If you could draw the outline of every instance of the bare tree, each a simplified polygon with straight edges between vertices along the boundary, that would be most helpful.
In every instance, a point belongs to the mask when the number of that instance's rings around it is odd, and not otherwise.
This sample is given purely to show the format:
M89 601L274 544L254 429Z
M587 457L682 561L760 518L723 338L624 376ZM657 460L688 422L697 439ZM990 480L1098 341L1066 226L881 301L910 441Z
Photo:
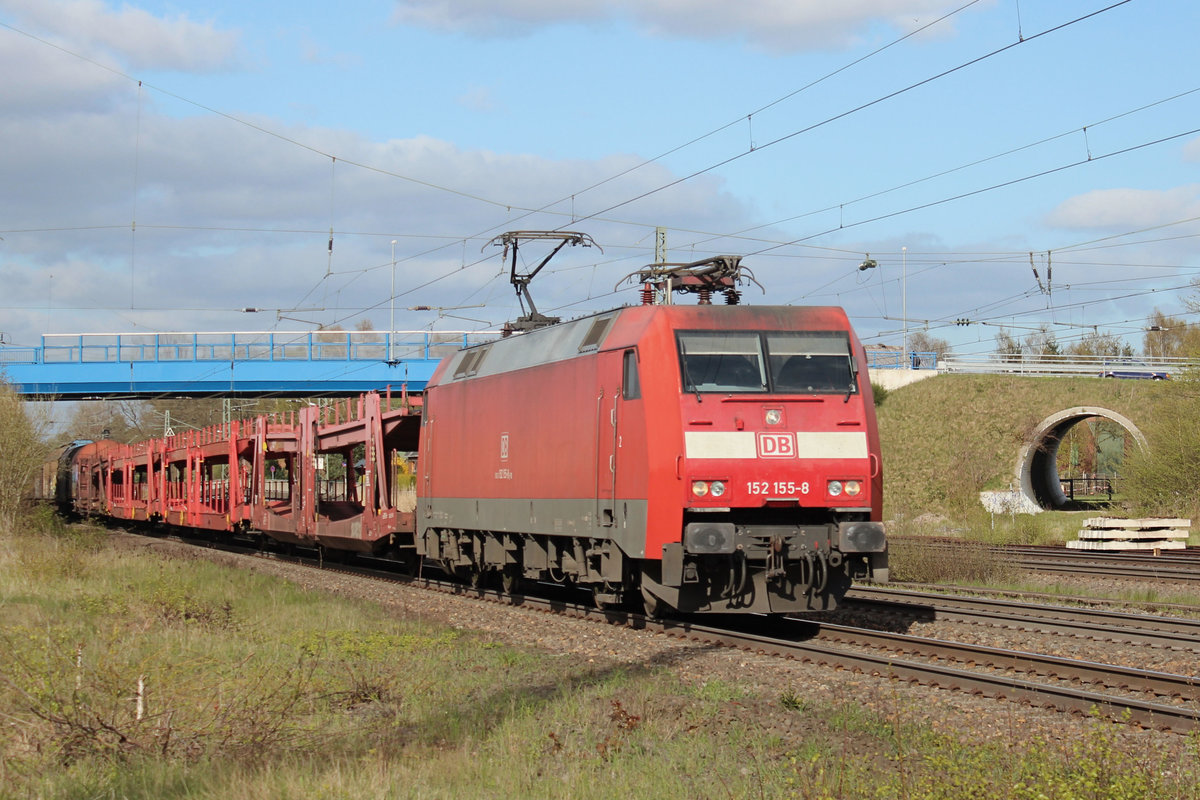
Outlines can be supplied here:
M1029 354L1043 356L1058 355L1062 352L1054 331L1046 324L1042 324L1037 330L1027 335L1024 341L1024 351Z
M918 352L935 353L939 359L951 352L951 345L947 340L935 337L922 329L908 334L909 351Z
M1002 328L995 335L996 346L995 350L996 354L1007 358L1004 360L1015 360L1019 358L1023 352L1023 348L1020 342L1011 334L1006 329Z
M1145 355L1153 357L1184 357L1200 355L1200 326L1190 324L1181 318L1167 315L1156 308L1148 319L1143 338L1143 351ZM1192 302L1184 301L1191 308Z
M1074 342L1067 348L1066 353L1070 355L1085 356L1098 356L1117 357L1122 355L1122 343L1116 335L1108 332L1103 333L1094 330L1085 334L1078 340Z
M141 404L133 401L79 401L70 420L66 424L64 431L66 439L86 439L95 440L109 438L122 442L131 442L148 436L143 422L144 416Z

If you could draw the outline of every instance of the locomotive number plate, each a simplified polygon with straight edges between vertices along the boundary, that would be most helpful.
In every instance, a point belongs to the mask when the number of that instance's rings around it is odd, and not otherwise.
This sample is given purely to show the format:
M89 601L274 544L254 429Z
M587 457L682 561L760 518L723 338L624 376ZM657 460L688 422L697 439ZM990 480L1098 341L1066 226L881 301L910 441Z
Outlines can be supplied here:
M780 481L747 481L747 492L751 495L765 495L782 496L807 495L810 490L810 484L806 482Z

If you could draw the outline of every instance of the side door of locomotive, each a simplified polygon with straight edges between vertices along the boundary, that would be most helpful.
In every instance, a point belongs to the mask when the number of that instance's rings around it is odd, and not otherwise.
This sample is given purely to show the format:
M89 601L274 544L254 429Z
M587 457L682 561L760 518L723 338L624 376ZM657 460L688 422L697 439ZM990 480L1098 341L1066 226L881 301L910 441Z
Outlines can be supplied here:
M631 348L601 353L600 388L597 395L596 519L599 530L620 541L629 537L631 525L639 530L644 526L645 504L644 492L645 482L645 444L644 440L645 414L642 401L637 349Z
M597 355L598 361L594 431L595 435L595 526L599 536L609 536L616 523L616 484L619 419L620 374L620 352L602 352Z

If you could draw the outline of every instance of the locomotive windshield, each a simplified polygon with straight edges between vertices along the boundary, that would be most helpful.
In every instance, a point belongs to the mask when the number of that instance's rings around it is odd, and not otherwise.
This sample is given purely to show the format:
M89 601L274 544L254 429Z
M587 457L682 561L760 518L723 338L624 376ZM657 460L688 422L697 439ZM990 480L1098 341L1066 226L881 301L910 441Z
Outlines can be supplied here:
M708 332L691 332L678 335L685 390L689 392L725 392L766 391L767 381L763 366L762 343L759 334Z
M847 394L856 392L855 367L848 337L842 331L747 333L727 333L712 331L679 332L678 341L684 392L760 392L812 394Z
M774 393L829 393L841 394L857 392L854 364L848 340L845 332L828 332L778 333L766 334Z

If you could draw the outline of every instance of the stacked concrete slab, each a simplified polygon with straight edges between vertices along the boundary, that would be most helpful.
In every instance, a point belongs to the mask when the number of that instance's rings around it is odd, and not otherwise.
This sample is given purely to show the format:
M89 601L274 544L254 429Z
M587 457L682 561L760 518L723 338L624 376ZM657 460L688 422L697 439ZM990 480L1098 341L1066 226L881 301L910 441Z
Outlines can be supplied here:
M1071 549L1092 550L1150 550L1183 549L1187 546L1191 523L1189 519L1155 518L1133 519L1101 518L1091 518L1084 521L1077 540L1067 542L1066 547Z

